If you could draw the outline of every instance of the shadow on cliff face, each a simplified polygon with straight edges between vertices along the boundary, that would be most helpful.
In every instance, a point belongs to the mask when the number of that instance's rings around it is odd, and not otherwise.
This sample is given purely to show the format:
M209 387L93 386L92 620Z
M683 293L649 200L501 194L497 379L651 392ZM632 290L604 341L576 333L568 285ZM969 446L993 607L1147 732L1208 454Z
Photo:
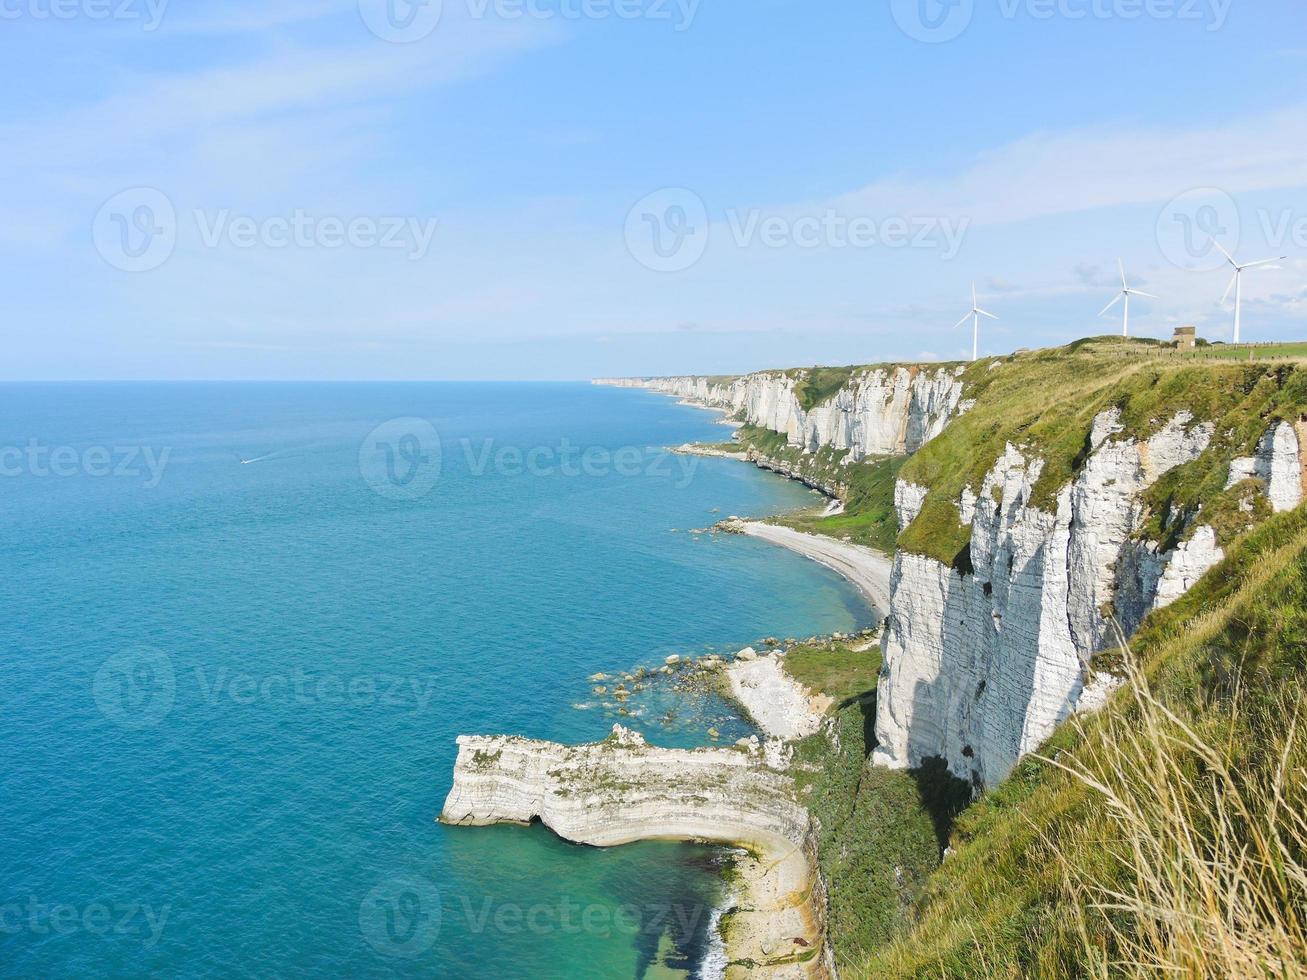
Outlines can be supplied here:
M875 730L877 707L877 698L875 689L859 695L848 698L839 704L838 708L842 710L857 703L862 718L864 757L869 758L877 745Z
M941 849L947 847L954 820L972 802L972 788L968 782L952 774L945 759L941 757L933 757L923 761L922 765L908 771L916 783L924 807L930 815L938 842Z
M929 814L940 849L947 847L953 824L957 816L973 801L972 785L950 772L947 762L942 756L925 759L920 767L908 770L917 787L923 806ZM862 716L864 755L868 759L878 744L875 734L877 702L876 691L872 690L861 695L849 698L839 704L840 710L857 703Z

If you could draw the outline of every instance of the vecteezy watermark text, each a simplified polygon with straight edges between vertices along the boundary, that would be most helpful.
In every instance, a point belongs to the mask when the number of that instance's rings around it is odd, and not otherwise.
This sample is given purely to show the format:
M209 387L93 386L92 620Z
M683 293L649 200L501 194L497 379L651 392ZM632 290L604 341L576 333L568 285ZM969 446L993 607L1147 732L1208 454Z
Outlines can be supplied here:
M169 0L0 0L0 20L67 21L82 19L96 21L140 22L142 31L151 32L156 31L162 22Z
M161 482L171 454L171 447L156 448L148 446L94 446L79 448L65 445L50 446L37 439L31 439L24 445L0 446L0 477L18 477L22 476L68 478L81 475L96 478L114 477L143 480L145 489L154 489Z
M696 16L701 0L358 0L359 11L365 25L378 38L392 43L405 44L421 41L434 33L447 9L460 6L465 19L511 22L524 20L595 21L644 21L670 24L675 32L684 32L690 28Z
M1059 20L1072 22L1118 20L1126 22L1148 20L1196 24L1211 32L1221 30L1225 25L1234 0L997 0L997 14L1004 20L1028 19L1039 22ZM891 13L900 30L913 39L928 43L942 43L956 39L965 32L972 22L976 8L976 0L890 0Z
M669 450L630 446L614 449L598 446L581 447L562 437L556 445L542 445L526 448L513 445L497 446L493 439L474 440L462 438L459 442L469 473L478 477L490 472L509 477L525 476L579 478L601 478L609 476L673 479L675 489L689 487L697 468L699 456L672 454Z
M406 676L384 673L343 674L315 671L298 666L286 672L257 675L245 672L229 672L225 666L212 671L196 666L194 677L203 702L210 704L225 700L240 706L249 706L264 702L276 702L307 706L318 704L344 705L353 708L383 707L404 709L415 714L428 708L441 688L439 675Z
M146 949L157 944L164 930L171 911L171 903L165 903L157 909L148 902L93 901L83 906L66 903L48 903L29 895L25 900L13 900L0 904L0 934L13 935L24 933L39 936L63 936L78 932L100 936L137 937Z
M873 247L937 249L946 260L957 256L970 223L968 218L953 219L935 216L890 217L850 216L829 208L819 214L792 216L766 215L757 208L745 212L729 209L726 214L733 242L737 247L747 248L757 244L774 249L793 247L801 249L864 249Z

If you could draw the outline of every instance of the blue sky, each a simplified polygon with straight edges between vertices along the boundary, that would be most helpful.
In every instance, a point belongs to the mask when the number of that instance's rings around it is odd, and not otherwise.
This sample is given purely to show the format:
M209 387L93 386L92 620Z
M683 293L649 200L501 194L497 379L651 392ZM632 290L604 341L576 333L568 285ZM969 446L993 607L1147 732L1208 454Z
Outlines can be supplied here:
M970 333L952 326L968 308L971 281L1000 321L986 326L982 352L1047 345L1120 329L1119 317L1097 315L1119 286L1118 256L1138 287L1160 296L1133 307L1132 332L1159 337L1188 322L1212 339L1228 338L1232 316L1212 235L1247 260L1286 255L1284 263L1245 276L1245 339L1307 338L1307 7L1298 0L807 0L427 0L293 0L196 4L170 0L0 0L0 311L8 336L0 378L569 379L967 355Z

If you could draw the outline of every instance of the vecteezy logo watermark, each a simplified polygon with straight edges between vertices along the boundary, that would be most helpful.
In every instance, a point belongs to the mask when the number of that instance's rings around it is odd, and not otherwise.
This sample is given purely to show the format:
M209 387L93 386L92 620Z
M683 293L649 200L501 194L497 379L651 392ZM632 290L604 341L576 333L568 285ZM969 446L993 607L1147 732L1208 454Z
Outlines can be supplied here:
M388 880L371 890L359 905L358 920L361 933L374 950L385 956L408 959L421 955L434 944L440 932L442 913L440 894L435 885L424 879L414 877Z
M36 21L70 21L76 19L99 21L141 22L143 32L153 32L160 26L169 0L0 0L0 20L30 19Z
M664 188L643 197L632 206L627 215L624 234L628 251L643 266L655 272L678 272L690 268L702 258L708 246L709 224L706 205L702 198L694 192L685 188Z
M156 910L150 903L94 901L82 907L71 904L42 902L35 896L28 896L26 902L15 900L0 904L0 934L14 935L26 932L38 936L56 935L61 936L81 931L95 936L139 937L145 949L154 947L161 937L171 911L171 903L166 903Z
M169 198L156 188L138 187L125 190L108 199L97 212L92 225L93 242L101 257L112 266L126 272L145 272L159 267L171 256L176 246L177 224L175 209Z
M203 248L268 249L377 249L403 251L411 262L427 256L439 224L439 219L408 216L316 215L298 207L286 215L258 216L239 214L225 208L212 210L194 209L185 216L193 223L197 241ZM172 201L158 189L141 187L126 190L109 199L98 212L92 224L93 241L101 257L113 267L130 272L144 272L156 269L172 257L182 225Z
M359 10L364 23L371 32L383 41L400 44L418 42L433 33L440 22L443 10L443 0L358 0Z
M359 449L358 466L364 481L380 496L398 500L415 500L429 493L440 476L442 461L439 435L433 425L423 418L406 417L391 420L375 428L365 439Z
M22 476L67 478L82 475L97 478L110 477L144 479L143 487L153 490L161 482L171 454L171 447L164 447L160 450L146 446L93 446L80 449L70 446L49 446L36 439L32 439L24 446L0 446L0 477L18 477Z
M167 716L173 706L176 694L176 680L171 659L161 651L143 646L126 649L108 658L94 675L93 695L98 708L109 720L125 729L136 730L154 727Z
M970 224L970 218L951 219L932 216L890 217L879 219L868 216L849 216L829 208L819 215L764 215L758 208L743 212L732 209L727 211L727 221L735 246L748 249L758 243L766 248L831 249L887 247L934 249L939 250L943 259L950 260L958 254Z
M974 10L974 0L891 0L891 11L894 19L902 32L913 39L927 43L943 43L957 38L970 24Z
M1217 246L1218 241L1226 249L1237 251L1241 235L1241 223L1239 210L1232 196L1217 188L1207 187L1188 190L1171 199L1160 212L1156 224L1156 236L1160 249L1169 262L1181 269L1196 271L1211 271L1226 265L1226 259Z
M414 715L427 710L444 685L439 675L404 676L385 673L344 675L331 672L317 672L298 665L289 671L257 676L246 672L229 673L226 667L219 667L211 673L204 667L196 666L194 676L201 698L207 705L226 700L238 706L250 706L261 703L286 703L302 706L322 704L361 709L379 707L405 709Z

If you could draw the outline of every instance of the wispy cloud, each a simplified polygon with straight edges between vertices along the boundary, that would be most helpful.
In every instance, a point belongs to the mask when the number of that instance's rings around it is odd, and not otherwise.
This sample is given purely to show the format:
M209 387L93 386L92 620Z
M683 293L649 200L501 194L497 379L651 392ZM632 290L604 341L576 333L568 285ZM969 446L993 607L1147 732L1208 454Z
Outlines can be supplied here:
M967 216L973 224L1005 224L1108 207L1164 202L1193 187L1216 187L1233 194L1302 186L1307 172L1307 106L1298 106L1242 116L1221 125L1181 128L1132 127L1090 128L1033 135L977 155L961 172L929 180L882 179L839 198L839 206L853 213Z

